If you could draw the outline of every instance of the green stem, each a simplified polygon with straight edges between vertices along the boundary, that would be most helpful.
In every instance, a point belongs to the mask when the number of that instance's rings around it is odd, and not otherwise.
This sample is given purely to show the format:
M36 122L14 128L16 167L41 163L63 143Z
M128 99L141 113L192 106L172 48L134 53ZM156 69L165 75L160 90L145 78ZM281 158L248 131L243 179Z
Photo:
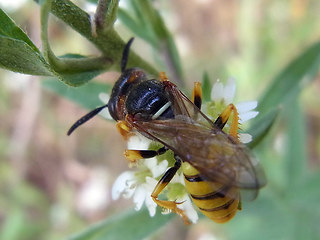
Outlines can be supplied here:
M48 25L49 15L52 5L52 0L46 0L41 7L41 38L43 46L43 52L44 56L54 69L57 72L61 73L66 72L70 73L71 72L81 72L93 70L100 70L105 69L108 65L112 65L113 61L107 57L101 56L103 57L85 58L58 58L54 53L51 48L49 43L48 30Z
M118 8L119 0L99 0L95 14L95 18L94 20L97 28L104 29L102 30L107 31L112 28L117 16L117 12Z
M91 33L91 29L90 16L85 12L68 0L52 0L51 10L53 14L59 18L94 44L103 54L106 57L110 60L108 68L113 68L120 72L120 64L122 53L125 43L120 37L116 31L112 27L107 31L103 31L103 29L97 29L97 35L95 36ZM158 73L157 71L132 51L130 54L128 62L128 67L139 67L143 69L152 74L157 75Z
M56 62L54 61L58 61L58 59L54 54L51 49L50 46L48 39L48 23L49 15L52 3L52 0L47 0L42 4L41 9L41 39L43 47L43 54L46 60L51 63L51 61Z

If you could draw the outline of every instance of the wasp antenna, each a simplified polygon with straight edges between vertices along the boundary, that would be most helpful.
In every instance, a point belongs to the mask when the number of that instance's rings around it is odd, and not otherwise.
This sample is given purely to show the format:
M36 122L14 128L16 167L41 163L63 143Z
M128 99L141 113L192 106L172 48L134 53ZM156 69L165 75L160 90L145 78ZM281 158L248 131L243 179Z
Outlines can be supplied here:
M130 47L134 39L133 37L132 37L125 46L123 52L121 62L121 73L123 73L126 69L126 67L127 63L130 50Z
M102 110L108 106L108 104L107 104L105 105L104 105L93 110L82 117L74 123L68 131L67 134L68 136L71 135L72 132L77 128L95 116Z

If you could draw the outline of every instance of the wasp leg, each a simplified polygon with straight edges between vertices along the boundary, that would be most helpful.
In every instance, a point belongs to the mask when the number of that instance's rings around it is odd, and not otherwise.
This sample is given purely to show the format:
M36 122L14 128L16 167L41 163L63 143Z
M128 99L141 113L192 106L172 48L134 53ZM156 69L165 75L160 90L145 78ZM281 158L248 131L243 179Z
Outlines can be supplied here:
M195 81L193 90L192 94L192 98L191 99L194 104L200 109L201 109L202 101L202 89L201 84L200 82L196 82Z
M233 114L230 130L229 134L238 140L238 135L237 130L238 132L239 119L239 115L237 110L234 104L229 104L225 109L219 116L216 120L215 123L215 125L221 129L223 129L223 128L227 122L231 114L232 112Z
M177 157L175 156L176 161L174 166L168 169L164 174L157 184L152 193L151 196L154 202L159 206L165 209L167 209L181 216L186 224L190 223L187 216L185 214L183 210L178 208L177 205L183 203L181 202L172 201L164 200L160 200L159 201L158 196L172 179L180 167L181 165L181 160Z
M156 150L126 150L124 153L125 156L127 160L128 160L131 162L136 162L136 161L141 159L150 158L164 154L164 153L169 150L165 147L161 147L160 149Z
M127 140L131 134L132 132L132 128L126 121L120 120L116 122L116 128L117 128L119 132L125 140Z

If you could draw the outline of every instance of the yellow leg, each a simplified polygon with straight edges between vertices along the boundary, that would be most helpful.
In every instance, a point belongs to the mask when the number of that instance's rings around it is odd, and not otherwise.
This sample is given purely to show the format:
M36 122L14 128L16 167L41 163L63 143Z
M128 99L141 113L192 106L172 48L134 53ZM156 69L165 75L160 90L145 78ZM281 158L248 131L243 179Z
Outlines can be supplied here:
M157 150L125 150L125 152L124 154L127 160L128 160L131 162L135 162L138 160L143 159L150 158L163 154L168 150L166 147L163 147Z
M177 160L174 166L168 169L159 181L152 193L151 196L154 202L159 206L175 213L181 216L186 224L190 224L188 217L185 215L184 211L178 208L177 205L181 204L183 202L170 201L164 200L160 200L159 201L158 196L172 179L181 165L181 161Z
M229 134L234 137L237 141L239 141L238 134L239 119L239 115L237 110L234 104L229 104L216 120L215 123L218 127L222 129L227 122L231 114L232 113L233 113L230 130Z
M200 109L201 109L202 99L202 89L201 84L200 82L196 82L195 81L193 90L192 94L192 98L191 99L194 104Z

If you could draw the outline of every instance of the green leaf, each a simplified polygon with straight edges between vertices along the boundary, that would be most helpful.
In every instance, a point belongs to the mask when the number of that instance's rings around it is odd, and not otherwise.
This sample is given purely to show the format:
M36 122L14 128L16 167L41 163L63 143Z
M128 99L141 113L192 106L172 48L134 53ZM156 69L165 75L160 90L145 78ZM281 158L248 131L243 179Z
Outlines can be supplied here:
M20 236L19 232L24 228L26 219L24 214L22 211L18 211L18 208L17 210L11 211L11 212L2 224L0 234L1 239L5 239L18 240Z
M172 78L174 81L182 85L183 85L183 74L179 55L175 44L174 39L170 32L167 28L161 16L157 10L153 7L152 3L148 0L136 0L137 3L143 14L141 14L145 19L145 21L151 24L154 34L157 38L158 42L158 49L163 55L167 61L168 69L171 70Z
M319 187L320 177L320 169L318 168L314 171L310 169L309 174L305 176L305 178L298 183L297 188L296 186L297 191L291 192L292 201L298 205L307 209L314 214L317 213L318 218L320 218L320 208L315 209L314 205L315 206L319 203L320 199Z
M305 122L304 117L298 102L297 95L287 104L285 117L287 123L287 143L285 153L286 173L288 190L295 191L297 184L301 182L301 180L305 178L307 174L307 157L306 148L307 150L306 142L307 144L306 135Z
M139 211L130 210L123 214L113 217L102 222L91 226L87 229L80 233L72 236L67 239L72 240L114 240L121 239L140 240L145 238L154 232L165 224L174 216L173 214L163 215L157 212L156 216L151 218L148 213L147 208Z
M75 88L66 85L61 82L54 79L47 79L42 82L44 88L48 90L66 98L88 109L93 109L104 104L101 101L98 96L100 92L110 93L111 87L110 85L101 83L91 82L80 87Z
M6 36L15 39L20 40L24 42L30 46L33 50L39 53L41 52L38 49L32 42L29 38L15 23L1 8L0 10L0 35Z
M43 57L40 52L37 48L28 37L14 22L1 8L0 11L0 67L8 69L15 72L26 73L24 74L41 75L52 76L53 74L51 70L49 65Z
M314 79L316 74L319 70L320 58L320 42L318 42L313 45L307 49L299 56L290 63L276 76L272 82L262 98L259 102L258 110L261 112L265 112L271 108L275 107L282 103L287 97L299 90L310 81Z
M102 73L102 71L97 70L95 71L91 71L75 73L59 73L59 78L66 84L70 86L75 87L81 86L89 81L95 77Z
M119 10L119 19L123 21L126 26L137 35L145 40L150 44L157 50L157 54L161 56L164 60L170 73L169 72L170 79L179 84L183 86L183 73L179 55L173 37L167 28L161 16L157 10L153 7L153 3L148 0L135 0L130 2L131 4L131 8L133 9L134 17L133 17L128 13L124 10Z
M143 39L149 43L153 46L157 46L156 45L154 41L154 38L151 36L149 31L146 31L145 27L141 27L141 25L140 23L136 21L136 19L131 16L126 10L119 8L118 11L118 17L121 22L126 26L137 36L138 36Z
M204 101L209 102L211 99L211 88L212 88L210 80L207 72L206 71L203 73L202 80L202 87L203 97Z
M23 41L3 36L0 36L0 67L8 69L12 71L17 72L34 75L41 75L50 76L54 75L51 70L49 65L40 53L34 50L30 45Z
M251 124L250 128L247 132L251 135L253 140L247 145L251 148L255 148L264 138L267 135L276 119L280 110L280 108L273 108L263 115L258 117L254 119L252 124Z

